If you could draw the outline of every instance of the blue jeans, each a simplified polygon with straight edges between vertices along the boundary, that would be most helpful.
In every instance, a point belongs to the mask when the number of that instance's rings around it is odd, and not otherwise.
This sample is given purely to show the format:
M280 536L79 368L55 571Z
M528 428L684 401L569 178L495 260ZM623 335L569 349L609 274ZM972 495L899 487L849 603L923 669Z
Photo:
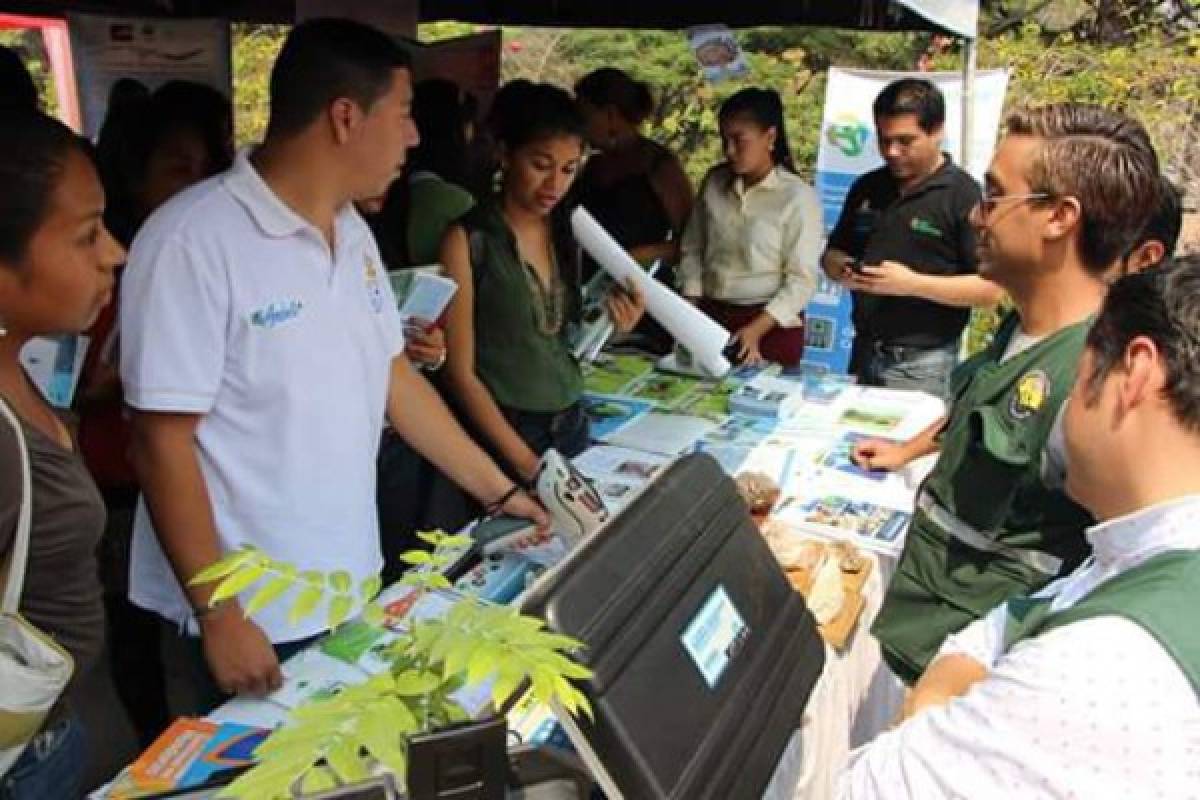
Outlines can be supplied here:
M0 800L75 800L83 796L83 780L87 757L86 736L83 726L73 714L35 736L7 774L0 778Z
M956 343L935 348L926 348L886 345L876 342L868 343L858 355L858 374L861 385L923 391L940 398L949 405L950 399L950 376L957 362L958 347Z

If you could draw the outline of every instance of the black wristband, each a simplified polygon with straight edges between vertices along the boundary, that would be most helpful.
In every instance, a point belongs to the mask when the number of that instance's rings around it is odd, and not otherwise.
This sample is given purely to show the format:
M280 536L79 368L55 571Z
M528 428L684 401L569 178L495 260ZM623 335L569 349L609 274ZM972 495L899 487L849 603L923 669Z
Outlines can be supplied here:
M494 516L499 513L502 508L506 504L518 493L524 489L520 484L514 483L511 488L507 491L497 500L485 506L485 512L487 516Z

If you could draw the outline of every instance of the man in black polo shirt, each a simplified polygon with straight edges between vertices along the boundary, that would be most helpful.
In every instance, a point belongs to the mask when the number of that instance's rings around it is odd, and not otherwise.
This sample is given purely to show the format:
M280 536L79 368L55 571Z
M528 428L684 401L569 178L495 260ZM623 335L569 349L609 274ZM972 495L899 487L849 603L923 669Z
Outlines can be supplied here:
M860 177L851 188L821 263L828 276L854 292L855 344L850 368L863 384L922 390L949 400L949 374L956 363L959 339L969 317L970 306L996 305L1003 293L1000 287L976 274L975 234L966 218L981 197L977 183L941 150L946 107L941 92L927 80L903 79L886 86L873 105L880 152L887 165Z

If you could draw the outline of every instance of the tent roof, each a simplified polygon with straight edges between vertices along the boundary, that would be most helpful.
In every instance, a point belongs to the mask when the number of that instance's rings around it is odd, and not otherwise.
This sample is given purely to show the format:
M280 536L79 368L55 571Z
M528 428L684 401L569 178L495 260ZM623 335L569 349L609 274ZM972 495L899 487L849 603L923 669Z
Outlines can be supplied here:
M420 5L423 21L452 20L490 24L588 27L674 29L709 23L723 23L734 27L802 25L873 30L942 30L937 25L891 0L861 0L857 2L824 0L621 0L427 0ZM294 18L294 0L79 0L69 3L62 0L0 0L0 11L60 17L66 10L146 16L227 16L233 19L266 22L288 22Z

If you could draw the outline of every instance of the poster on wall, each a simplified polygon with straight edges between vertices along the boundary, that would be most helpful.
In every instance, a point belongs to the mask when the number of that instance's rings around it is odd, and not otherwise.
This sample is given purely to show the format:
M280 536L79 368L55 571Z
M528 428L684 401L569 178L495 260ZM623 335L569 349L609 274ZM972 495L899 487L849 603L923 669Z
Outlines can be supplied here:
M830 68L817 159L816 187L822 202L825 232L833 229L852 183L861 175L882 166L871 109L875 97L889 82L910 76L930 80L942 91L946 102L944 149L960 164L961 145L962 79L961 73L897 72ZM850 294L820 273L817 291L807 310L805 364L816 370L846 373L853 339ZM974 131L966 170L981 182L996 142L1009 75L1007 70L982 70L977 75L974 94Z
M749 73L749 66L733 31L723 24L713 24L693 27L687 31L689 45L703 71L705 79L711 83L717 83L728 78L743 77Z
M206 84L232 97L230 28L227 19L173 19L118 17L87 14L69 14L67 20L77 79L85 135L94 140L103 122L111 87L121 78L135 78L152 90L170 80L182 79Z

